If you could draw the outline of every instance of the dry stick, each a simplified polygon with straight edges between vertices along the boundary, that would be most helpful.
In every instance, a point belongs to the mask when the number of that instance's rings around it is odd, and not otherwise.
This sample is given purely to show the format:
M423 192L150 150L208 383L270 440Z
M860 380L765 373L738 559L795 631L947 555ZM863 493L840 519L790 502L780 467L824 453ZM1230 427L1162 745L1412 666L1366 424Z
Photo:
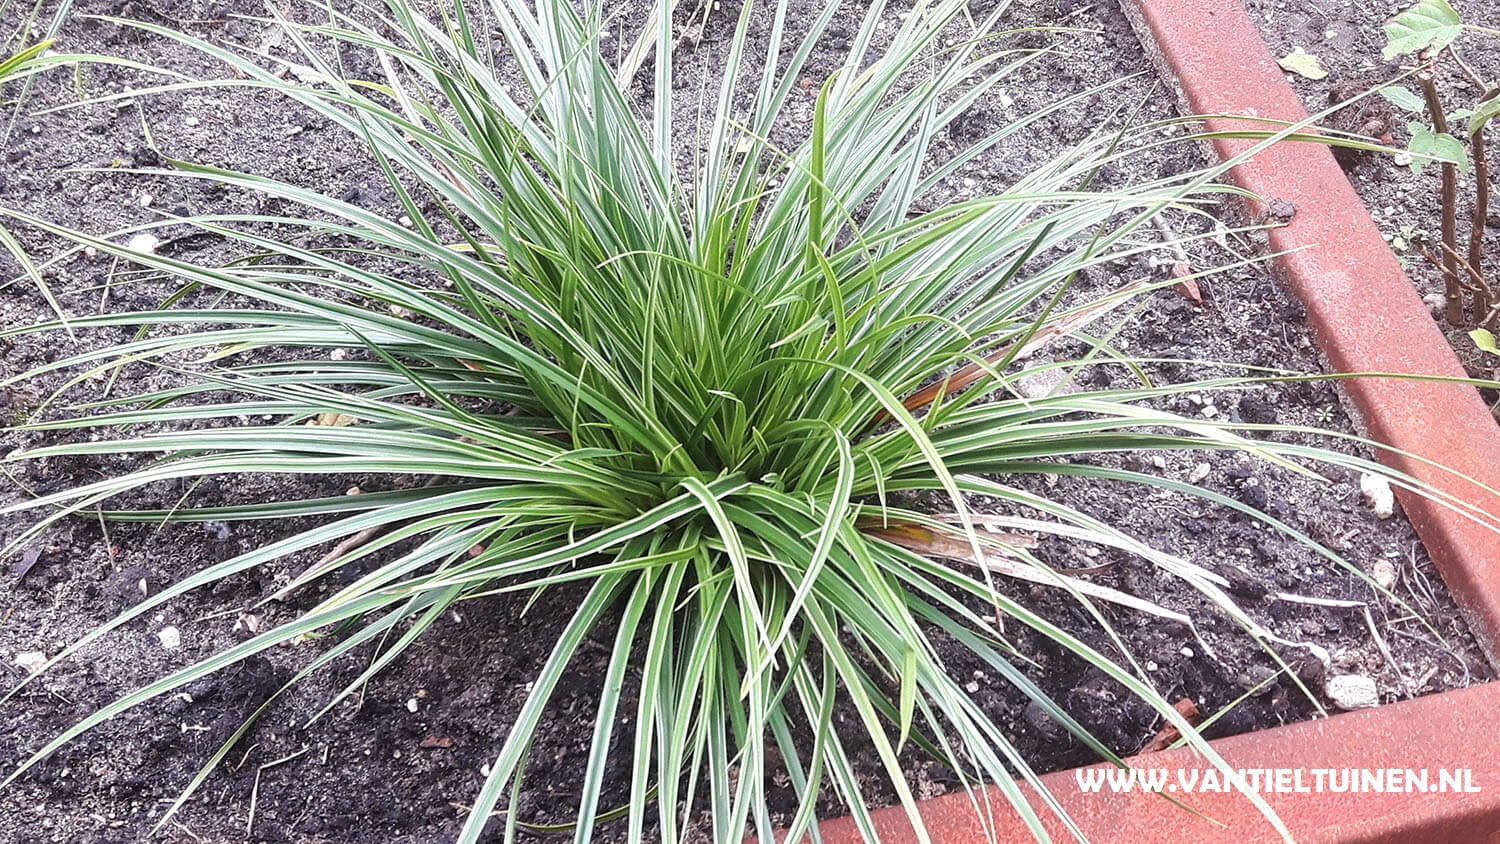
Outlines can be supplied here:
M1456 249L1456 164L1444 161L1441 166L1441 237L1444 244L1451 249ZM1452 255L1444 253L1442 265L1445 293L1445 318L1450 325L1461 326L1465 323L1461 288L1459 282L1457 259ZM1430 69L1416 75L1422 91L1437 134L1448 134L1448 126L1437 88Z
M247 837L253 835L253 827L257 810L259 782L264 771L293 760L308 752L310 745L295 753L283 757L274 761L260 765L257 769L253 784L246 829Z
M1476 305L1482 302L1486 304L1484 308L1476 308L1474 312L1476 324L1480 323L1488 308L1488 303L1495 302L1496 298L1493 289L1482 275L1455 251L1444 245L1443 250L1449 255L1460 262L1460 266L1468 277L1471 283L1463 286L1475 294Z
M1481 322L1479 327L1483 328L1492 332L1496 331L1500 324L1500 302L1497 302L1485 316Z
M1476 183L1476 191L1469 235L1467 263L1471 275L1483 279L1481 252L1483 236L1488 213L1489 185L1489 171L1484 142L1484 127L1488 121L1480 121L1470 134L1470 144ZM1474 325L1488 325L1487 313L1497 304L1497 299L1490 290L1484 302L1475 301L1472 311ZM1500 85L1486 90L1475 109L1500 96Z

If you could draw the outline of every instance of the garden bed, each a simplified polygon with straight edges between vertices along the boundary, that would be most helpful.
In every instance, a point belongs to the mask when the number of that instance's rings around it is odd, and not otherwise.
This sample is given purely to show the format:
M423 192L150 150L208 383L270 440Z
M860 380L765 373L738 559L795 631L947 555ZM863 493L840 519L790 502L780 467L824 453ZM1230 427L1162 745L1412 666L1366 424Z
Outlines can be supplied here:
M340 685L331 678L312 680L277 705L169 828L170 840L432 840L453 832L574 594L553 589L523 616L521 600L484 599L446 618L409 655L371 684L359 701L307 731L299 725ZM1386 701L1475 683L1490 672L1404 520L1379 520L1360 499L1357 478L1339 474L1328 487L1228 457L1167 460L1141 468L1196 481L1306 527L1368 572L1383 561L1397 572L1397 591L1425 612L1444 642L1393 616L1363 582L1230 512L1158 493L1101 501L1063 481L1049 493L1236 580L1257 618L1282 633L1317 643L1333 655L1335 672L1372 675ZM150 176L66 172L68 167L156 164L141 129L143 118L168 154L286 175L394 214L396 208L335 128L307 123L270 97L218 93L99 106L20 121L1 172L8 203L97 232L152 218L152 208L257 209L252 196L203 192ZM0 833L18 840L136 840L223 738L292 671L276 653L115 720L70 746L0 796ZM18 655L53 652L131 603L204 564L281 536L285 524L236 529L110 525L72 519L9 570L14 583L0 598L3 659L19 677ZM120 692L226 645L311 596L252 620L237 610L276 590L298 564L294 560L261 577L246 576L180 602L96 645L2 708L7 763ZM1152 294L1121 345L1131 353L1321 371L1301 314L1261 266L1248 266L1202 281L1202 306L1168 290ZM1067 37L1068 54L1041 64L1001 102L986 103L974 120L999 120L1068 91L1148 69L1121 13L1111 5L1024 8L1026 23L1080 25L1097 31ZM1194 654L1182 631L1144 623L1121 611L1112 616L1165 693L1190 697L1212 715L1264 681L1270 660L1227 622L1204 627L1221 658L1216 665ZM573 810L603 663L580 668L537 752L521 807L529 821L564 822ZM1098 704L1114 692L1075 661L1033 642L1042 684L1120 753L1135 752L1159 726L1150 713ZM1087 129L1103 112L1144 101L1147 116L1164 116L1171 107L1149 78L1138 78L1026 139L1033 147L1001 150L938 199L962 197L1004 184L1060 139ZM1238 414L1248 420L1352 427L1331 385L1294 383L1259 392L1179 400L1183 412ZM1040 770L1065 768L1092 760L976 667L955 659L954 669ZM166 282L125 283L110 262L79 260L49 280L69 309L152 306L172 289ZM122 13L273 50L267 27L230 18L221 5L128 6ZM1237 733L1307 718L1318 709L1281 681L1234 706L1209 735ZM200 60L166 42L127 35L111 23L78 22L69 49L115 52L210 73ZM1098 581L1199 616L1213 617L1201 600L1141 563L1116 562ZM35 92L33 104L58 104L86 91L137 87L140 75L86 69L76 80L55 76ZM19 480L42 492L125 467L106 461L55 461L25 468ZM1280 590L1316 598L1369 601L1395 661L1386 661L1357 612L1260 599ZM195 491L201 504L285 495L282 482L268 478ZM1083 282L1095 291L1165 272L1176 259L1164 247L1160 263L1141 262ZM7 324L44 319L49 307L30 287L18 286L2 307ZM60 353L50 343L22 341L5 350L5 374L23 371ZM912 756L910 775L924 797L953 788L945 772ZM230 257L209 237L169 245L176 255L211 261ZM1069 618L1072 603L1040 591L1010 588L1059 621ZM1195 163L1187 150L1181 159L1145 163L1140 171L1105 174L1111 180L1143 178ZM324 493L379 486L380 478L338 477L318 480ZM1199 267L1230 258L1209 241L1189 246ZM32 413L44 393L11 392L9 412ZM729 24L711 15L699 46L708 52ZM833 45L808 72L827 74L838 48ZM364 664L353 658L334 668L345 679ZM121 338L93 331L82 342L105 345ZM3 444L6 452L40 439L15 435ZM1156 376L1179 381L1189 373L1168 367ZM28 233L28 245L45 251L48 242ZM21 530L25 521L12 518L3 535ZM1056 548L1059 562L1077 549Z

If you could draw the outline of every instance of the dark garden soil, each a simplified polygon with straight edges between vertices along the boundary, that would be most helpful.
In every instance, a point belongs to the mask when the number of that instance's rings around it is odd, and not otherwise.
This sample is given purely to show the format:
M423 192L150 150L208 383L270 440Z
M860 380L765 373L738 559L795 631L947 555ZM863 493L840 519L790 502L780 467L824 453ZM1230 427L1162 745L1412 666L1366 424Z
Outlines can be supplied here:
M1413 62L1409 55L1387 63L1380 54L1386 42L1382 25L1408 2L1372 6L1348 0L1331 0L1314 4L1246 0L1246 5L1274 56L1283 57L1298 49L1317 56L1328 76L1317 80L1290 73L1287 78L1313 114L1358 92L1393 82ZM1416 243L1420 237L1435 245L1439 237L1441 208L1439 167L1428 165L1415 172L1387 155L1344 155L1340 160L1357 192L1440 321L1457 353L1473 377L1494 380L1500 370L1500 359L1477 349L1463 326L1450 326L1441 321L1442 273L1419 253ZM1329 118L1332 126L1378 137L1387 135L1393 145L1404 148L1410 137L1407 122L1426 118L1396 109L1377 95ZM1453 48L1486 86L1500 85L1500 37L1470 32L1462 35ZM1439 62L1436 80L1448 113L1473 106L1485 90L1449 56ZM1494 198L1500 185L1500 172L1491 166L1491 198L1484 226L1483 260L1490 282L1500 277L1500 210ZM1466 23L1494 28L1500 25L1500 3L1495 0L1455 0L1452 4ZM1475 192L1473 173L1458 176L1457 210L1460 251L1467 245ZM1490 160L1500 153L1500 131L1491 123L1486 146ZM1500 392L1488 389L1481 391L1492 408L1500 413ZM1409 79L1397 83L1417 92L1417 85Z
M1361 498L1358 477L1331 469L1325 484L1236 456L1126 456L1118 464L1205 486L1284 520L1345 556L1356 570L1384 578L1432 627L1375 594L1365 581L1230 509L1148 488L1105 491L1070 480L1018 480L1229 578L1248 612L1285 639L1315 643L1330 663L1286 650L1313 700L1237 627L1189 588L1141 561L1078 545L1045 545L1044 556L1061 568L1111 564L1092 579L1193 615L1216 656L1156 618L1105 608L1132 655L1168 699L1189 698L1216 720L1209 736L1261 729L1318 715L1327 674L1373 677L1385 702L1480 682L1491 673L1403 516L1380 520ZM285 841L443 841L454 836L576 594L555 588L523 614L524 599L477 599L451 614L359 694L310 727L305 721L368 663L368 651L344 659L281 697L161 835L172 842ZM3 202L96 233L151 220L157 211L273 212L260 197L118 169L158 164L143 126L167 154L288 178L396 215L395 198L341 132L260 93L217 89L21 117L0 162ZM318 646L308 643L254 659L132 711L72 743L0 794L0 841L140 841L203 762ZM0 568L0 661L9 686L26 675L28 655L53 653L130 605L205 565L288 534L289 523L158 527L73 518ZM52 736L112 698L309 608L336 583L245 613L309 562L288 560L178 600L82 651L0 707L0 769L9 769ZM953 131L979 131L1089 86L1135 74L1131 80L1057 114L1037 131L977 162L932 202L997 190L1114 110L1140 107L1143 119L1165 118L1172 109L1118 8L1110 2L1017 1L1013 23L1082 27ZM1258 264L1203 279L1201 305L1167 289L1149 296L1116 344L1132 354L1323 371L1299 311ZM60 47L123 56L208 77L221 72L192 51L82 14L116 15L173 26L207 38L279 51L275 30L231 15L261 13L255 0L81 0ZM520 811L529 823L566 823L574 812L610 631L600 630L594 664L576 664L534 749ZM1010 631L1044 688L1118 753L1133 753L1157 731L1159 718L1057 646L1013 624ZM1184 396L1168 404L1184 414L1352 430L1333 385L1302 383ZM1038 771L1093 762L1088 752L989 671L954 649L950 666ZM50 272L49 283L70 312L152 307L174 289L165 279L130 279L109 260L74 259ZM189 492L197 505L386 488L391 481L375 476L291 479L252 476L140 493L121 506L159 507ZM1251 3L1293 40L1339 29L1319 50L1345 74L1378 60L1379 46L1356 14L1323 21L1302 4ZM1429 172L1416 182L1378 161L1356 169L1362 190L1378 185L1377 218L1393 230L1430 214ZM0 500L60 489L132 467L124 460L95 458L12 464ZM85 66L38 82L28 109L139 88L148 77L125 67ZM121 342L123 332L91 331L73 345L58 336L20 338L0 347L0 377L12 376L74 350ZM1004 586L1099 648L1111 648L1069 599L1043 588ZM1179 256L1166 249L1082 280L1083 295L1166 273ZM1105 171L1106 187L1199 166L1195 147ZM51 309L30 283L5 287L0 320L12 327L48 318ZM167 373L130 368L117 383L86 377L67 394L77 400L171 383ZM1199 269L1254 254L1254 241L1226 234L1187 245L1189 263ZM0 398L10 422L40 413L58 378L9 387ZM734 3L724 0L684 64L710 61L732 31ZM178 257L217 262L233 256L215 238L183 232L161 248ZM805 71L817 83L836 65L854 26L846 14ZM907 771L923 797L956 788L952 773L912 755ZM1367 602L1378 640L1360 611L1279 600L1276 593ZM1223 367L1160 364L1152 376L1169 383L1227 372ZM4 453L62 438L10 432L0 442ZM1129 383L1126 371L1103 367L1082 389ZM59 244L24 229L17 234L38 255ZM31 519L13 516L0 523L0 539L17 536ZM872 756L870 798L890 801ZM792 806L789 792L773 786L772 799ZM1168 216L1187 235L1197 224ZM688 66L683 90L698 90Z

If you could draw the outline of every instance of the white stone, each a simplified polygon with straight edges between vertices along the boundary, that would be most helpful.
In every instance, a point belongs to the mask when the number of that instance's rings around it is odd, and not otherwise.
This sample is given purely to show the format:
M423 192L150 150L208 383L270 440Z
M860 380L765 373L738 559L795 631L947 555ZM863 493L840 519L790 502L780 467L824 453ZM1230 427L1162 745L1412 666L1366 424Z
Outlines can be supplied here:
M419 703L416 697L407 699L406 703L406 707L409 712L413 713L417 713L419 708Z
M149 232L141 232L132 236L126 244L127 249L138 254L149 255L154 254L156 249L160 244L160 240Z
M163 647L169 650L175 650L180 648L181 644L181 635L179 630L173 626L166 626L157 632L157 636Z
M1366 502L1378 519L1389 519L1394 514L1395 500L1389 481L1385 477L1369 474L1362 474L1360 482L1360 488Z
M1388 560L1381 559L1375 562L1371 568L1371 577L1381 589L1390 590L1397 580L1397 570L1395 565Z
M38 673L46 664L48 660L45 654L39 651L27 651L18 653L13 660L14 664L32 674Z
M1332 704L1343 711L1379 706L1380 701L1377 685L1373 679L1363 675L1352 674L1331 676L1325 686L1325 692Z

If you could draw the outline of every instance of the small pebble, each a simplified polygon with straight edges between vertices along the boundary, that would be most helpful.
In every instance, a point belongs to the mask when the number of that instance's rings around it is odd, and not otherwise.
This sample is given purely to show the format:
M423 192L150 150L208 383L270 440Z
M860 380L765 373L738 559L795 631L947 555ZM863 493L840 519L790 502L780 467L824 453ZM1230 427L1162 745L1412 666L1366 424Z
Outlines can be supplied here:
M27 651L18 653L13 660L14 664L32 674L39 673L48 661L45 653L38 651Z
M1382 559L1375 562L1371 568L1371 577L1381 589L1388 590L1395 584L1397 577L1397 570L1394 564L1387 560Z
M157 632L157 636L161 644L165 649L175 650L181 647L181 638L180 631L176 628L172 626L166 626Z
M153 195L147 193L139 195L137 202L140 207L145 208L150 207L154 199Z
M1378 706L1380 702L1377 684L1371 677L1355 674L1331 676L1325 686L1325 692L1331 703L1338 708L1346 711Z
M1394 513L1395 501L1393 492L1389 483L1384 477L1368 474L1362 474L1360 482L1360 488L1366 502L1371 508L1375 516L1381 520L1391 518Z
M1438 292L1425 295L1422 300L1429 310L1435 316L1439 316L1443 314L1446 306L1446 299L1443 293Z
M1210 464L1206 462L1200 462L1194 468L1187 479L1190 484L1197 484L1207 478L1211 470Z
M147 255L154 254L161 241L150 232L141 232L132 236L126 244L127 249L138 254Z
M406 706L407 710L411 713L417 713L419 708L419 703L416 697L407 699Z

